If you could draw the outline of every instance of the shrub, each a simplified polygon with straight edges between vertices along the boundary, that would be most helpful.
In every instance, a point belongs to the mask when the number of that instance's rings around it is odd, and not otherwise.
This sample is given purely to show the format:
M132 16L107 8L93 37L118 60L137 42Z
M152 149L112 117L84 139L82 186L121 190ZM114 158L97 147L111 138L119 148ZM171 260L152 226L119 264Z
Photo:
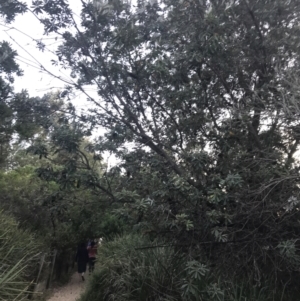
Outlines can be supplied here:
M231 279L222 277L217 268L211 269L180 251L176 251L172 246L163 243L151 242L147 239L138 235L124 235L105 243L99 248L96 269L85 292L79 301L108 301L112 300L123 301L194 301L198 300L213 301L257 301L298 300L293 291L288 296L284 290L274 290L274 283L267 280L259 286L254 286L247 278Z
M81 301L95 300L99 301L114 300L122 301L129 300L137 300L141 301L146 300L200 300L203 290L206 286L206 276L207 270L206 266L194 260L188 261L170 246L160 247L154 244L150 244L148 240L138 235L127 235L103 244L99 250L96 270L92 278L86 291L82 297ZM149 247L144 248L145 245Z
M38 266L39 256L41 249L41 245L36 241L35 237L26 231L19 229L18 225L14 219L0 211L0 299L9 301L12 300L23 300L28 294L28 289L30 285L34 280Z

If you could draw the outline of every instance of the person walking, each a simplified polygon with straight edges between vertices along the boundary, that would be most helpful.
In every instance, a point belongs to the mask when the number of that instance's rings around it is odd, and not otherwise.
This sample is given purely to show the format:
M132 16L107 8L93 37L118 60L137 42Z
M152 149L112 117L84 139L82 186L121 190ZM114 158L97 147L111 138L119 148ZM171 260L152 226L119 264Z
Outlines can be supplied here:
M75 262L76 260L77 264L78 273L81 274L82 281L85 281L84 274L86 271L87 264L89 260L89 258L88 251L87 251L85 243L81 243L78 248L76 255Z
M96 243L93 241L92 241L90 246L87 247L89 260L89 274L90 274L94 271L95 261L96 261L97 247Z

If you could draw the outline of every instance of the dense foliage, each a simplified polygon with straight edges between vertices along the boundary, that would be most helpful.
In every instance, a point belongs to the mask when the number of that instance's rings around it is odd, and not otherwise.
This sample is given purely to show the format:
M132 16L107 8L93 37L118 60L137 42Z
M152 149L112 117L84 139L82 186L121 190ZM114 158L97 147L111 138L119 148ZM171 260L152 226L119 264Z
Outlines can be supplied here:
M114 152L122 161L120 167L127 171L120 190L110 191L105 182L101 182L111 198L128 203L119 213L125 215L145 231L157 236L161 235L201 260L209 261L230 275L251 274L254 283L262 281L263 271L276 273L281 270L293 270L298 261L297 257L288 258L287 246L297 249L295 243L299 233L297 204L298 200L298 167L293 158L299 144L298 133L299 126L297 105L298 95L286 78L297 75L299 60L298 47L299 1L177 1L138 1L136 8L122 1L84 3L81 18L81 24L77 24L65 1L35 2L36 14L43 12L45 32L60 32L66 41L57 50L58 64L69 68L74 81L73 87L85 93L91 102L90 114L80 117L79 121L104 127L108 132L94 144L94 150ZM92 85L97 91L99 98L89 96L85 89L85 85Z
M55 148L55 142L64 143L64 137L69 137L68 144L72 141L70 134L74 133L76 125L71 124L73 107L64 103L61 98L59 92L47 94L42 97L32 97L24 90L20 93L14 93L14 76L22 76L22 71L17 63L17 52L5 41L0 41L0 48L0 214L0 299L7 300L22 300L28 298L28 293L34 289L35 281L46 281L48 285L51 279L60 279L73 257L78 242L91 237L120 233L120 223L116 218L108 214L103 217L101 223L97 222L102 214L102 207L95 202L95 196L84 188L79 190L80 183L76 180L71 185L66 185L66 177L65 166L66 156L63 151L55 151L50 157L45 150ZM25 12L28 7L18 1L0 1L0 15L4 17L4 21L8 23L13 21L17 14ZM39 173L39 169L50 170L62 179L55 182L48 177ZM84 146L88 141L82 141L78 145L83 157L88 161L89 155L83 150ZM47 268L53 262L52 254L56 254L56 262L53 277L52 268ZM98 159L93 166L97 172L101 173L101 165ZM75 161L75 156L67 158ZM84 137L80 131L80 138ZM57 131L60 135L57 139Z
M240 301L244 300L255 301L259 301L274 300L274 291L269 287L258 287L249 289L248 283L242 281L234 282L230 280L219 279L210 276L209 267L190 258L186 258L181 252L176 252L172 246L166 247L161 247L157 242L151 242L145 237L138 235L126 235L122 237L117 237L100 248L97 264L97 268L93 276L90 280L86 291L81 297L80 301L96 300L100 301L109 300L170 300L217 300ZM145 244L151 244L151 248L144 248Z
M39 256L43 250L42 244L30 232L19 229L18 224L15 219L2 212L0 212L0 272L0 298L7 301L14 300L25 300L23 299L29 296L27 291L35 277L38 268L38 264L40 260Z
M39 178L59 187L59 192L54 200L61 207L68 207L73 201L66 196L84 195L77 204L89 209L88 215L100 223L96 208L101 212L114 210L115 216L126 222L131 229L148 237L144 244L162 240L165 247L171 247L187 261L208 266L211 274L221 279L214 291L223 290L227 278L236 283L246 281L249 287L266 285L280 291L289 283L291 290L298 290L291 279L299 270L299 162L296 157L299 146L299 34L300 2L295 0L227 0L200 1L196 0L137 0L135 6L128 1L83 1L80 24L65 0L49 0L45 1L33 1L32 10L44 25L45 34L57 33L64 40L57 50L57 59L53 64L69 70L71 78L60 97L71 96L73 91L79 91L91 103L88 112L78 113L72 105L61 104L55 118L47 118L48 114L40 114L40 138L33 142L28 150L48 162L37 169ZM118 161L117 167L109 169L101 163L102 156L108 153L114 155ZM172 297L179 301L179 295L185 300L191 299L176 291ZM189 291L203 292L201 286L195 285ZM76 215L76 221L85 214L83 210ZM130 291L125 300L133 298ZM38 113L43 108L34 106Z
M33 225L27 220L33 216L28 214L31 203L23 202L23 198L31 194L37 188L34 186L29 193L30 186L21 185L25 182L30 185L26 172L18 174L16 182L12 181L13 175L5 173L16 165L16 160L12 159L17 150L22 146L18 143L32 137L38 128L32 118L31 110L28 105L32 101L25 91L18 94L14 94L13 89L14 75L21 76L22 72L16 61L17 54L6 41L0 41L0 193L0 299L9 301L12 300L23 300L28 298L28 295L33 283L36 279L38 271L41 253L45 251L47 243L40 241L33 231L25 230L24 223L19 224L19 217L22 216L22 223L25 219L28 226L30 223L30 230L38 225L37 219L32 220ZM25 11L26 7L22 5L17 1L0 1L0 15L4 17L7 22L12 22L16 15Z

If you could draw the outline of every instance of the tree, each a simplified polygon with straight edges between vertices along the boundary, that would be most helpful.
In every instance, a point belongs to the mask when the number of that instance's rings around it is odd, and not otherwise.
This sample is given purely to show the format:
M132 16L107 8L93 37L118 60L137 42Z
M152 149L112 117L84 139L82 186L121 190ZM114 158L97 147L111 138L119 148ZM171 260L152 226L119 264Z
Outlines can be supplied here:
M21 71L15 61L16 51L15 53L7 42L1 42L0 47L0 54L1 58L0 63L0 90L1 94L0 99L1 114L0 135L0 160L2 164L4 160L8 154L9 143L13 132L13 121L12 110L8 103L12 95L12 88L11 83L13 83L13 74L21 75Z
M25 90L20 93L14 93L13 82L14 84L14 76L22 76L23 72L20 68L16 61L18 53L12 49L11 45L5 41L0 41L0 115L1 119L0 124L0 166L6 169L10 168L9 163L9 158L12 151L12 144L17 141L20 142L32 138L34 134L38 131L39 125L35 124L38 122L33 114L32 105L37 99L30 98L28 94ZM17 14L24 13L27 9L26 5L18 1L3 1L0 5L0 14L6 23L10 23L13 22Z
M3 17L6 23L10 23L14 21L15 17L19 14L22 14L26 12L27 8L26 4L20 1L17 1L14 0L10 1L1 1L0 6L0 16Z
M113 152L121 159L126 175L119 178L123 185L114 191L109 190L106 181L94 183L112 199L129 203L120 212L130 211L136 223L148 232L166 237L183 250L219 266L225 275L251 275L254 282L260 283L262 271L279 273L280 270L291 271L298 265L298 254L287 252L286 245L294 250L299 233L297 218L299 168L295 156L299 143L299 128L298 111L293 110L300 99L285 79L291 74L298 76L299 62L299 19L300 5L298 1L218 1L175 0L137 1L136 8L122 0L83 2L81 24L77 24L68 4L62 0L50 0L45 3L34 1L33 10L37 15L42 13L45 33L58 32L65 40L57 49L58 61L53 63L69 68L72 79L68 87L81 91L92 104L89 113L78 117L79 122L92 127L101 126L107 131L94 145L95 150ZM90 96L86 89L89 85L97 89L98 97Z
M119 222L109 216L104 218L102 225L98 225L97 219L102 215L101 204L95 204L96 196L85 189L80 189L80 173L73 175L73 179L68 178L67 173L76 163L80 169L92 162L94 174L101 173L102 169L101 158L96 156L95 160L84 150L89 142L82 143L81 138L88 135L88 129L76 126L73 121L74 117L69 113L74 111L72 105L64 103L63 99L66 91L44 95L43 97L30 97L24 89L21 93L15 93L13 88L14 76L22 76L22 71L17 63L17 54L7 42L3 41L0 45L0 204L0 220L2 230L0 248L1 267L0 278L0 296L6 300L17 300L25 298L28 293L28 288L38 273L39 254L34 253L38 248L40 253L45 247L58 250L57 261L57 275L66 269L70 256L70 252L80 240L105 234L120 231ZM0 1L0 15L4 17L7 23L12 22L17 14L27 11L26 5L18 1ZM56 183L51 180L51 174L55 174L56 178ZM19 229L26 229L30 231L30 236L27 232ZM61 147L52 152L54 146ZM43 244L39 244L39 238L43 239ZM91 217L95 210L99 213ZM13 240L19 241L17 247ZM35 159L37 154L40 160ZM92 177L86 172L87 176Z

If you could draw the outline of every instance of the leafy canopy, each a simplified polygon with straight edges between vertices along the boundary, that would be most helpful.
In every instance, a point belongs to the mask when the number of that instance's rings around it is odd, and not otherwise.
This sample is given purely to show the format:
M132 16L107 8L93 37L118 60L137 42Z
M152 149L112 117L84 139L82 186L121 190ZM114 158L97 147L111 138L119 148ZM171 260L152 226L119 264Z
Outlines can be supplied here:
M87 97L91 105L87 114L74 115L80 127L92 129L100 127L105 129L105 134L100 136L89 149L97 155L107 151L115 154L121 162L118 167L100 176L94 176L90 168L84 184L113 202L125 203L118 213L140 229L154 236L162 235L194 256L199 256L223 267L223 272L232 275L242 274L245 269L259 282L260 269L292 270L297 263L280 252L282 245L294 245L299 235L298 215L299 179L298 163L295 156L299 143L299 94L297 89L299 64L299 1L270 0L212 1L182 0L138 1L136 6L120 0L83 2L80 25L65 0L50 0L45 2L34 0L33 9L45 26L45 35L56 31L65 39L57 50L57 61L52 63L69 69L71 79L66 91L78 90ZM69 154L78 153L78 146L70 141L62 146ZM78 164L68 171L68 179L80 169ZM117 174L117 180L110 185L109 177L115 178ZM89 94L91 88L98 92ZM79 135L76 139L84 139Z

